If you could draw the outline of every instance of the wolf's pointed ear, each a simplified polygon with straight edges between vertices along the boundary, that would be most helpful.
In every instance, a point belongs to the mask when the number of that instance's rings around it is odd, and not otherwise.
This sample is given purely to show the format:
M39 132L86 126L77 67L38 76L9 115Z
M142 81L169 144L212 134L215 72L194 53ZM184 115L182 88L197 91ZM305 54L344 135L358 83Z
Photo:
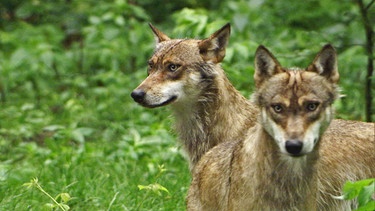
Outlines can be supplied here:
M170 38L158 29L155 27L150 23L149 24L149 25L152 30L153 31L156 42L156 43L160 43L161 42L170 40Z
M224 59L225 55L225 50L229 40L230 34L230 25L228 22L227 24L217 31L210 36L210 37L203 40L199 43L199 47L200 53L202 57L205 61L211 61L215 63L219 63L220 62Z
M339 80L339 75L337 67L337 57L336 52L333 46L327 43L317 55L311 64L308 66L307 71L315 72L325 77L330 81L336 84Z
M269 78L275 74L283 72L285 72L278 61L268 49L262 45L260 45L257 49L255 55L255 69L254 78L256 86L258 89L264 80Z

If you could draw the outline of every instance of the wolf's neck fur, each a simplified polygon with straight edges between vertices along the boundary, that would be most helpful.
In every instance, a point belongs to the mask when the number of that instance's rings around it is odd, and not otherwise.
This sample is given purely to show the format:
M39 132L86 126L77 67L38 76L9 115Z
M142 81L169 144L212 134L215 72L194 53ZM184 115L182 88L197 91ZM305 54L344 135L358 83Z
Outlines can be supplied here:
M267 208L271 210L276 210L282 208L285 210L316 210L315 206L317 190L317 175L315 167L319 153L317 149L303 157L295 158L281 154L276 143L270 135L258 124L249 134L251 138L244 142L241 154L243 162L239 162L244 170L245 177L238 179L234 178L232 181L239 180L237 185L248 184L245 188L251 192L252 196L246 198L253 200L248 207L259 208Z
M204 154L210 149L220 143L226 141L242 139L246 133L247 129L254 125L256 121L257 108L253 105L238 92L229 81L224 72L219 65L215 65L215 75L205 81L206 85L202 89L197 99L191 100L191 102L186 102L172 106L176 120L175 124L175 128L181 140L184 147L188 153L191 164L191 170L195 165Z

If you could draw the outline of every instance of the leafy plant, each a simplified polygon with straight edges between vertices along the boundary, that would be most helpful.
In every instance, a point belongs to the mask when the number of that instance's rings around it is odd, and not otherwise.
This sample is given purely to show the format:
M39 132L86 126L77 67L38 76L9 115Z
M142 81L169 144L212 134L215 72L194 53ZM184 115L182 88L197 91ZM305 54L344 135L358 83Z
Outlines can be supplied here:
M72 199L71 196L67 193L61 193L56 196L57 197L52 197L48 192L43 189L39 182L37 178L33 178L29 183L24 183L23 186L25 186L28 188L35 188L42 192L44 194L49 198L52 200L53 204L49 203L46 204L47 207L51 208L51 210L56 207L60 208L61 210L66 211L70 209L70 207L66 204ZM61 201L59 202L56 200L60 199Z
M165 192L169 194L169 193L168 189L158 183L157 181L160 177L162 173L163 173L168 170L164 168L164 165L159 165L158 168L159 171L156 177L155 178L156 182L152 184L146 185L138 185L139 190L150 190L160 196L161 196L161 191Z
M344 185L343 190L344 195L337 197L338 199L345 200L350 200L357 199L358 204L357 211L373 211L375 208L375 178L371 178L371 179L362 180L353 182L349 181Z

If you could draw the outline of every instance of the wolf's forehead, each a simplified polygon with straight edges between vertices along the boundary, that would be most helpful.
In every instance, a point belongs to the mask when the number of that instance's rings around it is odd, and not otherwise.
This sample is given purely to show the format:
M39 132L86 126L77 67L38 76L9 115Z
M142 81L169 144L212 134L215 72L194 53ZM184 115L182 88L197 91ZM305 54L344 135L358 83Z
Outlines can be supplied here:
M182 59L191 59L192 56L200 54L199 53L198 44L198 40L182 39L178 39L180 40L173 40L162 42L158 44L157 45L155 49L153 57L156 57L166 59L166 58L170 59L174 57L176 57Z
M328 86L327 82L324 77L314 72L311 72L301 69L294 68L287 71L284 77L285 79L284 83L286 83L287 87L292 88L296 90L299 88L313 87L318 86L324 83Z
M297 68L292 68L288 70L287 73L289 77L288 78L288 87L293 87L293 86L297 87L301 85L303 81L301 80L303 79L302 75L303 71Z
M271 98L274 98L276 96L282 96L286 98L296 97L298 98L302 96L309 96L309 98L320 98L323 100L327 98L327 96L335 91L334 87L322 76L319 75L319 74L302 70L293 69L293 70L278 74L270 79L269 83L267 85L270 95L267 95Z
M154 53L158 53L168 51L168 49L170 49L177 45L184 40L180 39L172 39L174 40L165 41L158 43L156 46Z

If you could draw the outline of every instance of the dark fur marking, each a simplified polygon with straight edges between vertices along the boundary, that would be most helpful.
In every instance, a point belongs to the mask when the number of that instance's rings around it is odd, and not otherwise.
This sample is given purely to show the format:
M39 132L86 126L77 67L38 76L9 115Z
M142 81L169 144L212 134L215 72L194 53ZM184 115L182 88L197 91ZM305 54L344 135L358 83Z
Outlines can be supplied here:
M188 39L184 39L182 40L181 40L171 46L166 50L165 50L164 54L160 57L160 60L163 61L164 60L164 56L169 52L172 50L178 45L183 42L187 40Z
M185 69L182 65L177 71L173 72L168 72L167 74L167 78L171 80L177 80L181 79L184 75L183 73L186 71L186 67ZM168 71L170 70L165 70Z

